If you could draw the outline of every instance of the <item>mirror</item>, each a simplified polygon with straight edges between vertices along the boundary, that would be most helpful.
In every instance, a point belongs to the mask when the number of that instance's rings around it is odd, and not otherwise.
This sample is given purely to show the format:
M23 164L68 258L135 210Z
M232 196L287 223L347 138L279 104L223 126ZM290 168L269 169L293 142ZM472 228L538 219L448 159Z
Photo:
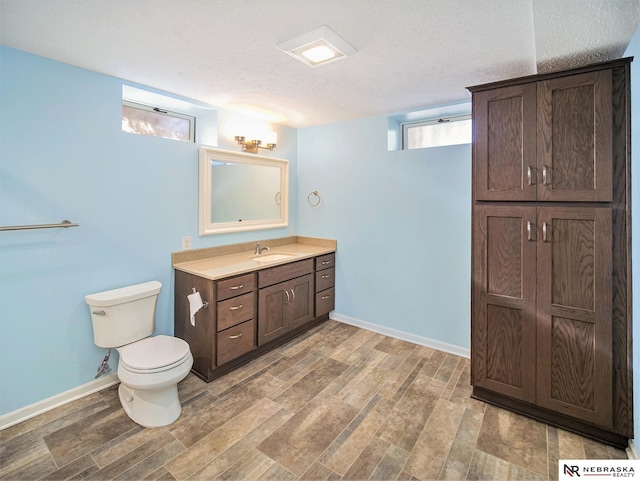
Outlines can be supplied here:
M199 168L199 234L203 235L282 227L288 226L288 171L289 165L287 160L245 153L226 151L201 146Z

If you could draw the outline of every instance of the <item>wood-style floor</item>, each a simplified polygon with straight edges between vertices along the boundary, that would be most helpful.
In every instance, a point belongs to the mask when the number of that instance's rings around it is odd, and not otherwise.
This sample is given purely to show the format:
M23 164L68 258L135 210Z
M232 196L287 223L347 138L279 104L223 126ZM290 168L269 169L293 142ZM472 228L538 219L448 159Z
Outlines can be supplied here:
M189 479L258 480L414 480L457 479L462 480L557 479L557 459L626 459L625 452L470 399L469 360L333 321L328 321L296 340L209 384L190 374L178 387L184 411L178 421L165 428L143 429L131 421L121 408L115 387L68 404L0 432L0 480L68 479L177 480Z

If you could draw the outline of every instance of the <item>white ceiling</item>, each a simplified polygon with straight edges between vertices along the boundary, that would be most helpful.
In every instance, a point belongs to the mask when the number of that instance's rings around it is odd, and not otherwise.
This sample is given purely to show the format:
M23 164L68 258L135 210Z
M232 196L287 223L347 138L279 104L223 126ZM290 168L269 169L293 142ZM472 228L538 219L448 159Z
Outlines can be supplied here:
M467 98L466 86L602 61L621 57L640 23L640 0L0 0L0 44L143 84L230 109L252 109L273 121L298 128L376 114L403 112ZM355 56L313 70L278 50L275 45L323 25L327 25L359 51Z

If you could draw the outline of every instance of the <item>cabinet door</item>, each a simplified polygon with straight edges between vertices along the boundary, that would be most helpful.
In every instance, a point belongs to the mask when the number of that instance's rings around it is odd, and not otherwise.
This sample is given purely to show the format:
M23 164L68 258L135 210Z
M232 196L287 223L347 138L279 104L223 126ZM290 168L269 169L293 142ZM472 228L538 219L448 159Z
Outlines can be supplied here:
M608 202L612 200L612 83L611 70L593 72L538 82L538 118L539 132L537 149L538 165L543 179L539 185L538 200L559 201L599 201Z
M287 318L288 301L290 294L286 287L286 283L281 283L265 288L259 290L258 313L258 345L260 346L286 333L289 329Z
M538 243L537 303L538 321L537 337L538 341L537 398L538 405L605 427L612 426L612 252L611 209L582 207L574 208L539 208L539 224L542 230L542 237Z
M291 330L312 320L314 316L313 310L314 296L314 275L308 273L308 275L289 281L288 286L291 297L288 304L289 312L289 322Z
M536 87L535 83L521 85L499 88L475 93L473 97L475 184L475 199L480 200L536 200Z
M535 207L515 206L474 206L472 313L472 384L518 399L531 402L535 401L536 321L535 314L536 293L535 286L536 252Z

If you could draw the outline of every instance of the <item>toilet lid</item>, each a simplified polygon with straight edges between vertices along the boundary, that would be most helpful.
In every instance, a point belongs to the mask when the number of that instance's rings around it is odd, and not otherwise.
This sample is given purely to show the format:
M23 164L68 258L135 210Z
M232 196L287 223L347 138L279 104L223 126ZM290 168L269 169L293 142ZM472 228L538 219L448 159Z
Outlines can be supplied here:
M118 349L121 361L128 366L137 370L153 370L173 364L181 360L189 354L189 345L183 340L179 338L162 335L146 338L128 345L123 346Z

